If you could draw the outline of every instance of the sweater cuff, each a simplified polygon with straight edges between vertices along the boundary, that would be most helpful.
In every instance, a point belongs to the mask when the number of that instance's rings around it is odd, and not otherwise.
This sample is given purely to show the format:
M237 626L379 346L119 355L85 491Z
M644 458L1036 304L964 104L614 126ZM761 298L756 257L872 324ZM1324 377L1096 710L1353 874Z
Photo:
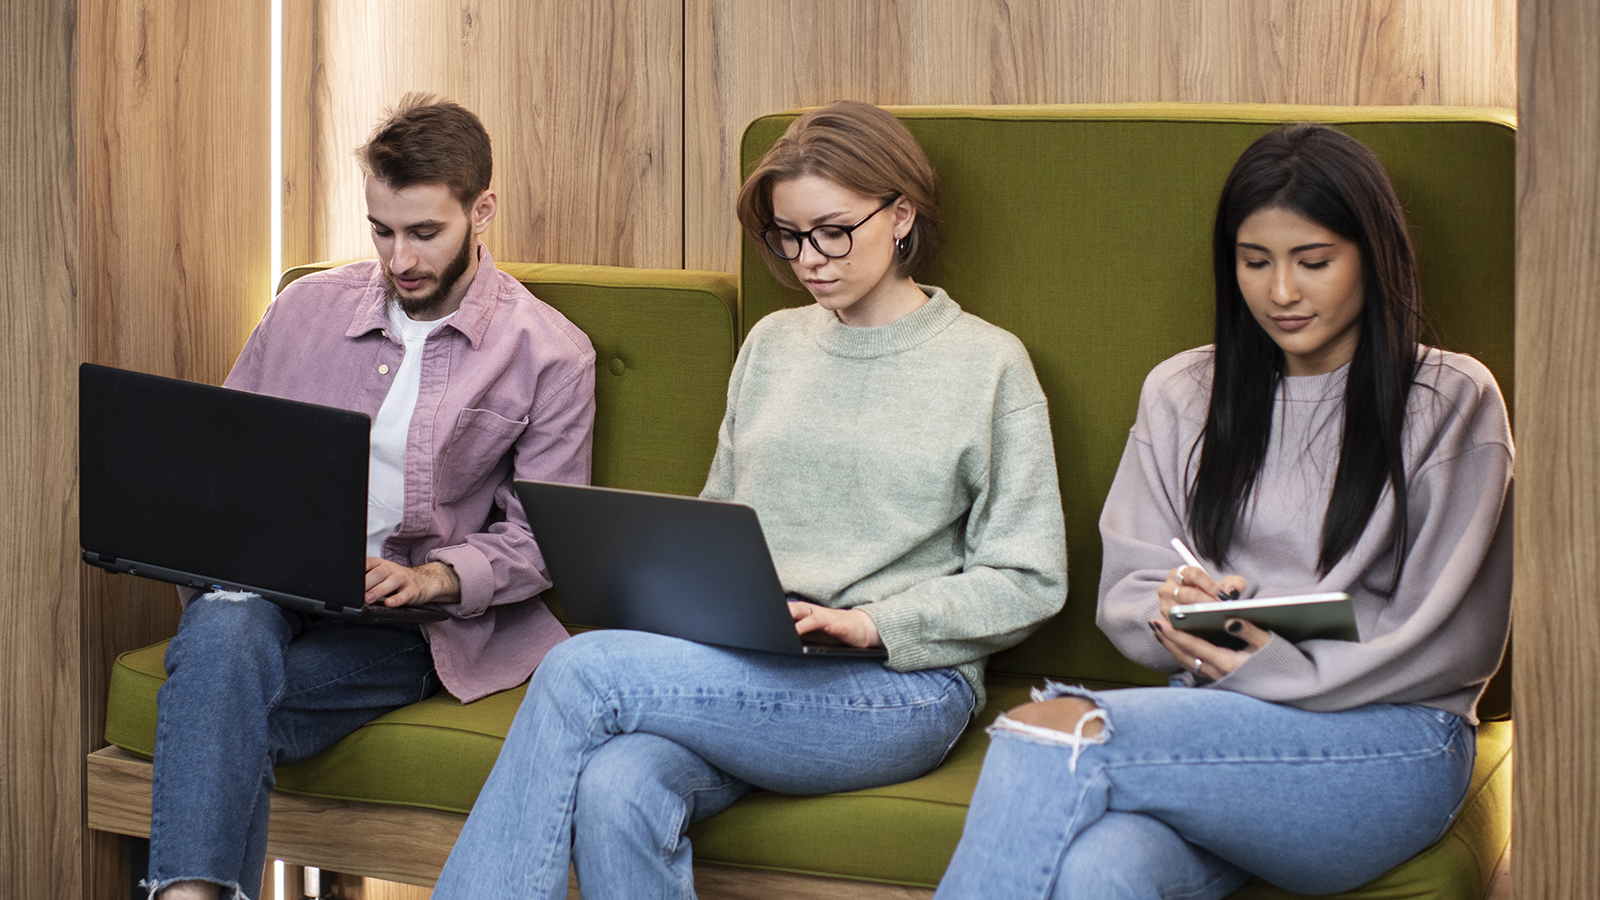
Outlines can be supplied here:
M463 544L433 550L428 555L428 562L442 562L452 567L460 582L460 600L457 608L452 614L459 618L467 618L481 615L489 606L494 592L494 573L491 565L483 553L467 544Z
M866 612L874 621L884 646L888 652L888 665L891 669L904 672L915 671L930 667L927 647L921 639L921 615L913 605L908 603L896 603L891 600L865 604L856 608Z
M1295 645L1273 633L1268 644L1252 654L1236 669L1214 684L1219 687L1264 699L1277 701L1279 692L1261 690L1262 686L1304 683L1314 675L1309 660Z

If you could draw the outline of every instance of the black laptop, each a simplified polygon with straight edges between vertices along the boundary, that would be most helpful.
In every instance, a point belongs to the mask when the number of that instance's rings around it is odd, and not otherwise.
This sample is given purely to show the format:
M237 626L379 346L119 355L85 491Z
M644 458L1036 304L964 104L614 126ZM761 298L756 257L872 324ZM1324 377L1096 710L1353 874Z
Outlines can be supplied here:
M646 631L708 644L796 655L843 655L885 658L884 648L853 648L824 633L798 635L755 511L747 505L671 495L566 484L519 480L515 486L567 618L577 624Z
M364 606L369 418L359 413L85 363L80 368L80 541L86 562L105 569L196 588L254 592L282 606L318 616L381 623L438 621L447 617L440 609Z

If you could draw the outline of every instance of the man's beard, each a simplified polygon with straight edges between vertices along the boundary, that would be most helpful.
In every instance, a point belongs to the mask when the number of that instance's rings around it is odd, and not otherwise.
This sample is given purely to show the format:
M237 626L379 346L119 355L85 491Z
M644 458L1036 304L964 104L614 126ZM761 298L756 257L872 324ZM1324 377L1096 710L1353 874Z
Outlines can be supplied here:
M426 318L441 307L456 284L465 272L476 249L476 237L469 228L459 252L438 278L438 287L433 291L420 297L409 298L400 293L393 272L385 266L384 273L387 286L386 292L389 300L397 304L412 319Z

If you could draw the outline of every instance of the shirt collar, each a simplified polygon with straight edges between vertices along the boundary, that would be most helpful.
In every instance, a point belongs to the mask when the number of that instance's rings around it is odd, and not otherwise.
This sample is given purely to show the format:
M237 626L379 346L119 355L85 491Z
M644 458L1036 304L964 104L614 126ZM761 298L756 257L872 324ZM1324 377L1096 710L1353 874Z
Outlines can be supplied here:
M497 286L493 274L496 269L494 260L486 245L479 241L477 247L479 262L477 272L456 314L442 326L453 328L464 335L475 349L479 348L493 314ZM388 329L386 285L381 263L374 263L372 275L366 290L366 299L358 306L346 336L355 338L375 330Z

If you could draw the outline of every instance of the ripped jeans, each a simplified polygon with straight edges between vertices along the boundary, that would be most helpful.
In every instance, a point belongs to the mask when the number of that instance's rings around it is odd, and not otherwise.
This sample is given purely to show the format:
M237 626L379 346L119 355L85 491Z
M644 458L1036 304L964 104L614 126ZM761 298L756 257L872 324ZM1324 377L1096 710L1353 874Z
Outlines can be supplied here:
M184 611L164 661L170 676L159 692L153 779L150 859L146 886L155 892L176 881L201 880L221 885L223 899L258 898L265 858L270 791L275 783L272 767L308 757L390 709L424 699L438 687L430 650L417 627L353 624L290 613L255 594L211 593L195 597Z
M1445 831L1466 794L1475 756L1475 730L1451 713L1419 706L1372 705L1335 713L1307 712L1225 691L1174 687L1098 692L1050 684L1036 699L1073 695L1089 698L1103 710L1103 731L1092 737L1028 726L1003 716L991 729L992 739L959 845L935 899L992 898L1047 900L1136 898L1225 898L1255 874L1280 887L1315 895L1357 888L1424 849Z

